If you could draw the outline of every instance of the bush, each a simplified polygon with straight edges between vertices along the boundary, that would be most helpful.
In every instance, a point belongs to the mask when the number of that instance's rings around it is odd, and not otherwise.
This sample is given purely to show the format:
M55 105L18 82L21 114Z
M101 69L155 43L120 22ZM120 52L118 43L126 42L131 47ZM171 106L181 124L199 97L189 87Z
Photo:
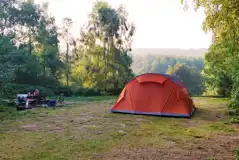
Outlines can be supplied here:
M79 96L83 96L85 89L81 87L73 87L72 90L74 95Z
M106 95L119 95L121 93L122 89L123 88L113 88L111 89L107 89L105 93L103 94Z
M237 88L235 87L232 91L231 98L228 105L229 109L231 115L235 116L239 116L239 88Z
M231 117L228 122L232 124L235 124L239 123L239 117Z
M236 151L236 160L239 160L239 145Z
M92 89L94 88L90 89L85 89L83 95L84 96L98 96L102 95L102 90L98 89Z
M77 96L98 96L105 95L103 96L110 95L119 95L122 90L121 88L113 89L115 88L109 89L108 89L105 91L101 89L93 88L86 88L79 87L71 89L73 90L73 94Z
M76 88L72 88L73 92L74 95L77 96L98 96L102 95L101 92L101 90L96 88L88 88L78 87L74 87Z
M63 87L58 87L56 91L55 89L55 94L59 95L60 93L64 93L64 96L69 97L73 95L73 92L71 88Z
M54 92L50 89L42 87L42 86L26 85L20 84L8 83L3 86L2 85L1 92L1 97L6 98L15 98L16 96L16 94L21 94L19 93L25 94L29 92L29 91L34 89L35 90L36 88L42 93L48 96L54 96Z

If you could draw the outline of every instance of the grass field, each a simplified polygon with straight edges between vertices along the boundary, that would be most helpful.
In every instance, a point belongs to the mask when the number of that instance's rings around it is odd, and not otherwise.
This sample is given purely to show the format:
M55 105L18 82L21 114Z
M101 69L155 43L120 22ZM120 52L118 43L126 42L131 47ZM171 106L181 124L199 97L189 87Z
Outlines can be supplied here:
M193 118L189 119L179 118L171 118L123 114L115 114L108 112L115 101L115 97L103 97L75 98L67 98L67 102L75 102L64 107L53 109L49 108L45 109L36 109L25 111L17 112L13 109L0 108L0 159L11 159L17 160L21 159L32 160L60 160L91 159L114 160L139 159L181 160L198 160L235 160L236 156L236 149L239 144L239 129L238 125L228 123L229 118L225 113L225 107L226 99L221 99L200 97L194 98L194 100L198 109Z

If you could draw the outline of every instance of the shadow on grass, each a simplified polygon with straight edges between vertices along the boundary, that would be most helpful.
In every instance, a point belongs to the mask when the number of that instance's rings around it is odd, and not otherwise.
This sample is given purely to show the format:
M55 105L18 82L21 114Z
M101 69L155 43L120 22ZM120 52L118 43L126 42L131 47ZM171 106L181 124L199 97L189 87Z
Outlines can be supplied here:
M86 97L80 96L78 97L69 97L65 98L65 101L76 101L74 102L81 101L88 101L86 102L91 101L96 101L94 102L98 101L111 100L116 100L117 98L117 96L92 96Z
M193 118L197 118L207 121L215 122L219 122L224 121L228 119L228 116L226 115L227 114L221 111L216 109L214 110L213 110L209 108L210 109L204 108L197 108L196 112Z

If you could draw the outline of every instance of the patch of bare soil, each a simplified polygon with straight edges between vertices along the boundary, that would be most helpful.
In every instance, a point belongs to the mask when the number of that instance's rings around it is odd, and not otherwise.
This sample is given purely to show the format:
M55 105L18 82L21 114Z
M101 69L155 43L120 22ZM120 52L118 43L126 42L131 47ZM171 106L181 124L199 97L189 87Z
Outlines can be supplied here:
M32 124L28 125L26 125L19 127L23 130L30 131L34 131L38 130L37 124Z
M156 148L152 146L148 146L136 148L128 148L124 145L119 146L111 150L110 152L102 154L95 154L92 159L105 160L151 160L213 160L211 159L218 160L235 160L235 150L239 144L239 133L232 134L225 135L221 134L215 134L211 139L205 138L196 138L186 144L180 144L176 142L170 141L170 139L166 137L161 138L166 141L166 145L159 148ZM223 108L226 106L220 105L212 107L214 109L204 107L197 109L195 115L192 119L184 119L180 120L184 125L186 127L199 127L203 123L222 122L228 119L228 116L224 114ZM235 128L239 127L235 125Z
M149 146L138 148L125 148L124 146L120 146L114 149L110 153L102 154L95 154L92 159L117 160L155 160L207 160L211 159L222 160L234 160L235 156L234 151L239 143L239 134L238 134L234 136L218 136L213 139L201 139L193 142L186 145L181 145L174 143L165 146L160 148L153 148Z
M24 125L19 127L18 130L25 131L27 131L42 132L40 131L45 132L53 132L55 133L63 131L64 128L63 125L56 123L52 122L54 123L35 122L34 124Z
M199 127L202 123L213 122L222 122L228 120L229 116L225 114L222 110L214 108L216 109L211 109L200 108L196 110L195 114L192 118L188 120L189 119L182 120L182 123L183 121L185 127Z
M185 123L183 123L185 127L199 127L201 125L201 121L197 120L192 120L194 119L190 120L186 120L182 121Z
M203 120L208 121L215 122L219 122L224 121L228 119L228 115L226 115L222 110L216 109L212 109L201 108L197 109L195 114L197 114L197 117Z
M237 124L232 124L232 127L239 129L239 123L235 123Z
M39 131L49 133L55 133L64 132L70 130L72 135L85 135L87 138L87 135L95 136L99 136L99 135L107 132L111 132L117 129L122 128L129 127L127 126L133 124L123 124L125 119L121 117L117 117L107 116L110 114L109 110L109 106L102 102L94 103L88 102L87 104L83 104L75 107L74 110L65 110L58 115L52 115L48 114L44 116L40 116L36 121L34 121L30 124L19 126L16 130L34 132Z

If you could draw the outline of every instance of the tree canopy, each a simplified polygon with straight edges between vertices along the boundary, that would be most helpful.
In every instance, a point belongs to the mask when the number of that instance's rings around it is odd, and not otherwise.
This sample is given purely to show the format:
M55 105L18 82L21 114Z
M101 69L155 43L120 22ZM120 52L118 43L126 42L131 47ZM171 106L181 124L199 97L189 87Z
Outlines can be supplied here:
M231 99L229 106L237 111L239 107L239 103L238 99L239 95L239 73L238 59L239 51L239 27L238 29L239 21L239 1L235 0L215 0L211 1L203 0L194 0L195 8L197 9L201 7L205 9L205 13L206 17L204 20L203 25L204 30L207 32L211 31L213 34L213 42L209 49L209 50L205 57L205 67L203 71L205 78L205 83L206 89L208 94L219 95L226 97L230 97ZM182 3L186 4L187 1L182 0Z
M74 68L72 71L72 78L75 85L84 87L88 88L107 89L112 88L116 89L121 88L128 79L132 77L132 71L130 67L132 62L132 58L127 54L131 49L132 37L135 31L135 26L131 23L127 21L127 13L125 9L121 6L116 9L112 8L107 2L103 1L97 1L94 5L90 14L88 23L82 28L81 33L81 37L78 49L77 50L77 57L80 57L78 61L76 61Z
M37 4L31 0L26 1L2 0L0 4L1 9L0 14L0 66L1 96L15 96L16 93L27 92L31 88L39 88L50 95L66 91L67 95L73 92L80 92L86 89L99 90L100 94L109 90L120 90L125 82L133 76L131 68L132 58L128 53L131 49L132 40L135 30L135 26L127 20L127 12L123 6L116 8L111 7L106 1L97 1L94 5L87 24L81 28L81 32L80 39L76 39L69 33L73 22L69 17L65 17L62 22L62 27L57 26L54 18L48 13L48 3ZM63 39L66 45L66 50L60 53L59 48L59 39Z

